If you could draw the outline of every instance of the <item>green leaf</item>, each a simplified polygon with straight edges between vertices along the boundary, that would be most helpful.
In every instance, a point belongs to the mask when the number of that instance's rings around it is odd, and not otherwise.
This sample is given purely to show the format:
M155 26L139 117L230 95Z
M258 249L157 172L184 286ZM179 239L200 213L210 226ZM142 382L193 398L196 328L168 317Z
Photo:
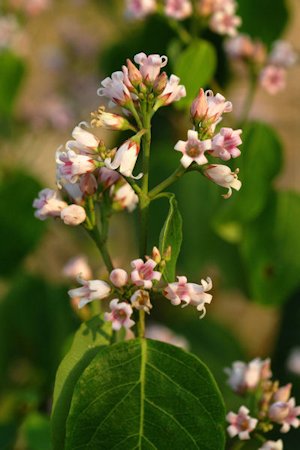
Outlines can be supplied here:
M214 222L215 228L219 235L230 242L237 242L241 240L242 236L242 223L251 221L259 216L265 206L272 188L272 181L279 172L282 165L282 146L276 133L271 127L263 123L258 122L254 122L245 127L242 135L243 143L241 147L241 155L235 163L240 170L239 177L243 183L241 189L238 193L234 192L232 198L224 202L222 206L217 213Z
M286 1L284 0L238 0L239 7L236 13L242 17L242 25L240 29L241 32L245 32L249 34L253 37L262 39L266 44L270 44L280 36L286 26L289 14Z
M52 450L51 444L50 423L49 418L40 414L35 412L26 417L26 418L22 425L22 436L26 444L26 448L30 450Z
M281 192L270 196L268 205L261 217L252 222L245 228L241 245L241 253L246 265L250 285L251 297L256 301L263 304L276 305L282 304L300 285L299 275L300 269L300 262L299 258L300 250L299 225L300 217L300 196L292 192Z
M74 450L75 448L112 450L153 449L182 449L220 450L224 449L224 405L216 384L206 366L195 356L175 347L160 342L143 339L137 339L104 348L100 351L85 371L76 385L67 424L66 450Z
M217 61L215 49L210 42L198 39L192 42L183 52L178 55L174 68L176 75L180 77L180 81L186 88L187 96L175 105L179 108L184 108L190 105L190 104L197 94L200 87L205 87L210 82L214 75L216 69Z
M0 183L0 224L1 246L0 271L0 275L5 276L12 274L22 261L27 254L35 248L45 229L45 224L34 217L34 211L32 207L32 203L41 187L39 183L34 178L29 175L17 170L13 172L9 171L3 174Z
M175 280L176 272L176 266L177 260L179 255L182 242L182 220L181 215L179 211L177 201L174 194L171 194L169 201L169 210L168 215L160 234L159 241L159 249L162 255L163 255L170 245L171 247L171 257L170 261L166 262L165 269L163 275L166 281L170 282Z
M58 369L56 376L51 422L52 428L52 437L54 450L64 450L65 446L65 440L66 422L71 402L74 389L78 379L94 357L98 351L100 347L110 343L111 326L108 322L104 322L101 317L94 317L89 321L81 325L79 329L76 333L70 350L61 363Z

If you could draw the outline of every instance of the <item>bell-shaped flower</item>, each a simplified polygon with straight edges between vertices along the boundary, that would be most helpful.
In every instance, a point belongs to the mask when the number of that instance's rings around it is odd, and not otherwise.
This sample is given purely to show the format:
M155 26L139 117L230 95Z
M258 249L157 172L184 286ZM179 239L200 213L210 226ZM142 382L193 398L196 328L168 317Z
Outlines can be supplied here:
M40 191L37 198L33 201L33 207L37 209L34 214L38 219L43 220L49 217L59 217L62 210L68 206L66 202L62 200L58 192L47 188Z
M182 165L186 168L190 166L194 161L199 165L206 164L208 161L204 154L207 150L211 149L211 140L209 139L202 141L199 140L197 131L192 130L188 130L188 141L183 141L179 140L176 144L174 148L178 151L182 152L183 155L180 161Z
M68 206L62 210L60 216L63 221L66 225L75 226L79 225L85 221L86 219L86 214L85 209L81 206L74 204Z
M269 418L273 421L282 425L280 430L283 434L289 432L291 427L296 428L300 427L300 421L298 416L300 415L300 406L295 406L295 398L291 397L287 402L277 402L272 404L269 409L268 414Z
M83 126L88 127L88 124L85 122L80 122L79 125L74 128L72 132L72 136L74 140L67 141L66 146L66 150L74 150L81 154L86 155L94 154L98 147L100 141L98 137L83 128Z
M112 326L113 330L117 331L121 329L121 327L128 328L126 329L130 328L136 323L130 319L133 312L131 305L125 302L121 302L117 299L113 299L110 303L110 307L111 311L110 313L104 313L104 320L112 322Z
M59 148L56 153L57 173L57 180L58 184L67 182L72 183L76 183L81 175L94 171L96 167L95 162L91 157L91 156L79 154L72 150L69 150L63 153Z
M88 280L90 281L85 280L79 276L77 279L80 284L82 284L82 287L77 288L69 290L68 293L71 298L75 298L79 297L80 299L78 306L80 308L91 302L95 300L100 300L105 298L111 293L111 288L108 283L100 280Z
M183 20L190 16L191 15L193 10L191 1L189 0L166 0L166 4L164 10L166 15L173 18L177 20Z
M156 267L157 263L151 259L149 259L145 262L141 259L136 259L131 262L131 266L135 269L131 272L131 280L136 286L140 286L146 289L151 289L153 285L153 280L160 281L162 273L152 270Z
M157 99L153 108L154 110L155 111L161 107L164 106L171 104L173 102L178 101L182 98L186 96L186 90L184 86L179 84L180 80L180 78L175 75L172 74L168 80L166 85L164 89L161 94L157 97Z
M274 95L286 88L286 69L273 65L268 65L261 71L259 80L261 85L269 94Z
M157 5L156 0L126 0L126 7L125 14L130 18L138 19L142 19L156 11L157 7Z
M108 98L111 102L110 106L118 105L126 107L130 104L132 104L132 100L130 92L128 88L124 82L124 75L122 71L118 71L113 73L110 77L105 78L101 83L102 87L99 88L97 92L99 96L104 96Z
M249 411L244 405L239 408L238 414L231 412L227 413L226 420L231 424L227 428L228 433L230 437L238 436L240 440L245 440L250 439L249 433L253 431L256 427L258 420L253 418L249 415Z
M280 439L276 441L267 440L269 441L264 442L264 444L257 450L283 450L283 441Z
M225 161L229 160L230 158L234 158L239 157L241 153L238 147L242 142L240 135L243 131L241 129L235 130L228 128L221 128L220 132L213 137L211 146L212 150L208 152L213 156L217 157Z
M138 179L142 177L141 173L137 176L133 176L132 173L136 163L140 149L140 140L141 136L144 131L138 133L133 137L124 142L117 150L112 163L110 158L105 159L105 164L107 168L114 170L118 169L118 170L122 175L133 178Z
M134 60L139 66L139 70L142 75L143 81L147 84L153 84L160 72L161 68L167 66L168 59L166 55L161 56L157 54L152 54L148 56L142 52L135 55Z
M138 197L131 186L130 187L129 183L126 183L120 186L113 186L111 190L111 195L113 202L118 206L114 209L120 210L118 209L125 209L125 208L130 212L132 212L136 207L139 201Z
M198 95L193 102L191 106L191 116L193 120L196 124L202 123L202 126L209 127L213 133L217 124L221 121L223 113L232 112L232 102L226 101L225 97L218 93L215 96L211 90L204 91L201 87Z
M92 118L91 123L92 126L104 128L110 130L127 130L131 129L131 130L135 131L135 128L131 125L127 119L120 115L112 113L106 112L104 107L99 107L97 111L91 113Z
M263 380L266 380L270 378L272 374L270 368L270 359L261 360L260 358L256 358L248 363L237 361L233 363L231 368L227 368L223 371L229 376L227 382L234 392L241 394L246 392L255 390Z
M149 292L144 290L138 290L131 296L130 300L133 307L138 310L143 310L148 314L150 314L150 309L152 309L152 305L150 301L150 299Z
M238 175L239 169L236 169L235 172L231 172L231 170L228 166L215 164L216 165L210 165L206 167L204 171L204 175L212 181L220 186L224 187L228 189L228 193L223 195L225 199L229 198L232 194L232 188L238 191L240 190L242 184L240 180L238 180Z

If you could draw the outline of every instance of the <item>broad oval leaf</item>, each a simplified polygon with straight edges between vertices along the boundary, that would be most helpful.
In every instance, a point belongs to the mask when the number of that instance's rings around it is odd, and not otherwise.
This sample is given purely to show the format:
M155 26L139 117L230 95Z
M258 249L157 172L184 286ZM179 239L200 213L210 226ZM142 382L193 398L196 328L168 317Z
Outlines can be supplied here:
M87 450L104 449L111 450L158 449L220 450L224 449L224 405L216 384L206 366L195 356L180 349L161 342L143 339L136 339L107 347L102 349L87 368L76 385L67 424L66 450L73 450L81 448Z
M100 347L110 343L111 330L111 326L108 322L104 322L100 317L95 317L81 325L76 333L71 348L59 366L56 376L51 422L52 428L52 437L54 450L64 450L65 446L65 438L66 422L70 406L75 385L84 370L95 356Z
M216 70L217 62L216 52L214 46L208 41L198 39L194 41L181 53L179 55L174 66L174 73L180 77L180 81L186 88L187 96L175 105L179 108L184 108L190 105L192 101L197 94L200 87L205 87L212 79Z
M165 280L169 282L174 281L176 273L176 266L177 260L179 255L182 242L182 218L178 208L178 204L174 194L171 194L169 200L169 210L168 215L165 222L160 234L159 241L159 249L162 255L163 255L170 245L171 249L171 259L166 264L165 269L163 273Z

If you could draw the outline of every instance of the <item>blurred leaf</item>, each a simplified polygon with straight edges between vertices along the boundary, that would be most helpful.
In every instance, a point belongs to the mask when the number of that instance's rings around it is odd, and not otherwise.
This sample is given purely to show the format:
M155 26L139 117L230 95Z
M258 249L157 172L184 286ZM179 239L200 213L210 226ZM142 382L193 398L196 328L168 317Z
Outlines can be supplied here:
M32 276L21 275L14 278L11 289L0 303L0 381L1 385L8 383L34 384L37 388L42 388L49 394L52 389L55 373L62 356L62 347L67 337L76 327L78 321L70 307L66 287L50 285L43 280ZM33 367L35 371L35 379L32 373ZM24 367L21 374L19 367Z
M32 203L41 187L39 183L32 177L20 171L10 171L3 174L0 183L0 226L1 242L0 275L4 276L11 275L18 267L26 255L35 248L45 228L45 224L35 218Z
M300 284L299 274L300 270L300 261L299 257L300 251L299 223L300 219L300 196L292 192L279 192L270 196L268 204L262 215L254 221L250 223L245 227L241 244L241 252L245 262L248 275L252 299L262 304L279 305L285 301Z
M87 368L76 385L67 424L67 441L66 450L72 450L77 447L109 449L156 448L171 448L175 450L204 448L212 450L222 450L224 446L224 405L216 384L205 365L195 356L175 347L160 342L143 339L136 339L101 349Z
M65 440L66 422L68 415L74 389L78 379L97 353L100 346L106 345L110 343L111 328L111 324L103 321L100 317L95 317L81 325L76 333L71 348L59 366L56 376L51 421L53 446L54 450L64 450L65 446Z
M195 40L182 52L177 57L174 67L175 74L180 77L180 81L186 88L187 92L187 96L175 105L179 108L183 108L189 106L197 94L200 87L205 87L210 82L214 75L216 69L217 61L215 49L210 42L202 40Z
M17 423L9 423L5 424L0 424L0 446L1 450L11 450L16 439L18 426Z
M238 29L242 32L245 32L249 34L253 37L262 39L266 44L270 44L275 40L279 38L285 27L289 16L287 4L285 0L241 0L237 0L239 5L237 12L242 18L242 26Z
M162 256L167 250L170 245L171 249L171 257L170 261L166 262L165 269L163 275L166 281L171 282L175 280L176 272L176 265L177 261L180 251L182 240L182 220L181 215L179 211L177 201L174 194L171 194L169 201L169 210L168 215L160 234L159 241L159 249Z
M234 192L233 197L229 200L225 202L216 214L214 221L215 228L219 235L231 242L237 242L241 240L242 236L242 223L250 221L258 217L265 206L272 188L272 181L279 172L282 164L282 146L275 131L269 126L263 123L255 122L246 126L242 135L243 143L241 147L241 155L235 163L240 170L239 177L243 184L241 189L238 193Z
M26 444L26 450L52 450L51 442L50 423L50 419L36 412L28 415L22 425L22 432L23 438Z

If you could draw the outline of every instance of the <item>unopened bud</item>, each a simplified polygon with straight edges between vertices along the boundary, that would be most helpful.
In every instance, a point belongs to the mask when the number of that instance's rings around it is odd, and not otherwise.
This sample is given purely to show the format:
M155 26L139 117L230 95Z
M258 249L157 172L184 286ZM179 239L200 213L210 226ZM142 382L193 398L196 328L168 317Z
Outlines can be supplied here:
M274 393L273 398L275 402L286 402L289 400L291 392L292 384L290 383L280 388Z
M80 178L80 182L79 184L81 192L85 195L93 195L97 190L98 186L97 181L94 175L90 173L86 173Z
M128 279L128 275L126 271L118 268L113 270L112 271L110 274L110 280L115 286L119 288L125 286L127 283Z
M73 204L61 210L61 218L64 222L66 225L75 226L76 226L84 222L86 218L86 213L84 208L78 205Z
M190 112L192 120L195 124L198 124L203 121L206 117L208 109L208 108L207 98L202 87L199 91L198 95L194 100L191 105Z
M168 79L166 72L162 72L156 79L154 82L153 89L153 90L156 95L160 95L162 93L166 86Z
M168 246L166 250L163 255L163 259L166 261L170 261L171 259L172 250L171 246Z
M158 265L161 261L161 255L159 249L155 246L154 245L152 252L152 254L151 259L155 261Z
M271 405L269 409L268 415L271 420L275 422L280 423L285 420L289 413L290 409L289 404L285 402L276 402Z
M127 62L128 74L129 79L133 86L136 87L141 83L143 78L141 73L137 68L131 61L132 60L128 59L125 61Z
M92 118L91 125L95 127L101 127L110 130L126 130L130 129L135 131L135 128L131 125L127 119L120 115L112 113L105 112L105 107L99 107L97 111L91 113Z

